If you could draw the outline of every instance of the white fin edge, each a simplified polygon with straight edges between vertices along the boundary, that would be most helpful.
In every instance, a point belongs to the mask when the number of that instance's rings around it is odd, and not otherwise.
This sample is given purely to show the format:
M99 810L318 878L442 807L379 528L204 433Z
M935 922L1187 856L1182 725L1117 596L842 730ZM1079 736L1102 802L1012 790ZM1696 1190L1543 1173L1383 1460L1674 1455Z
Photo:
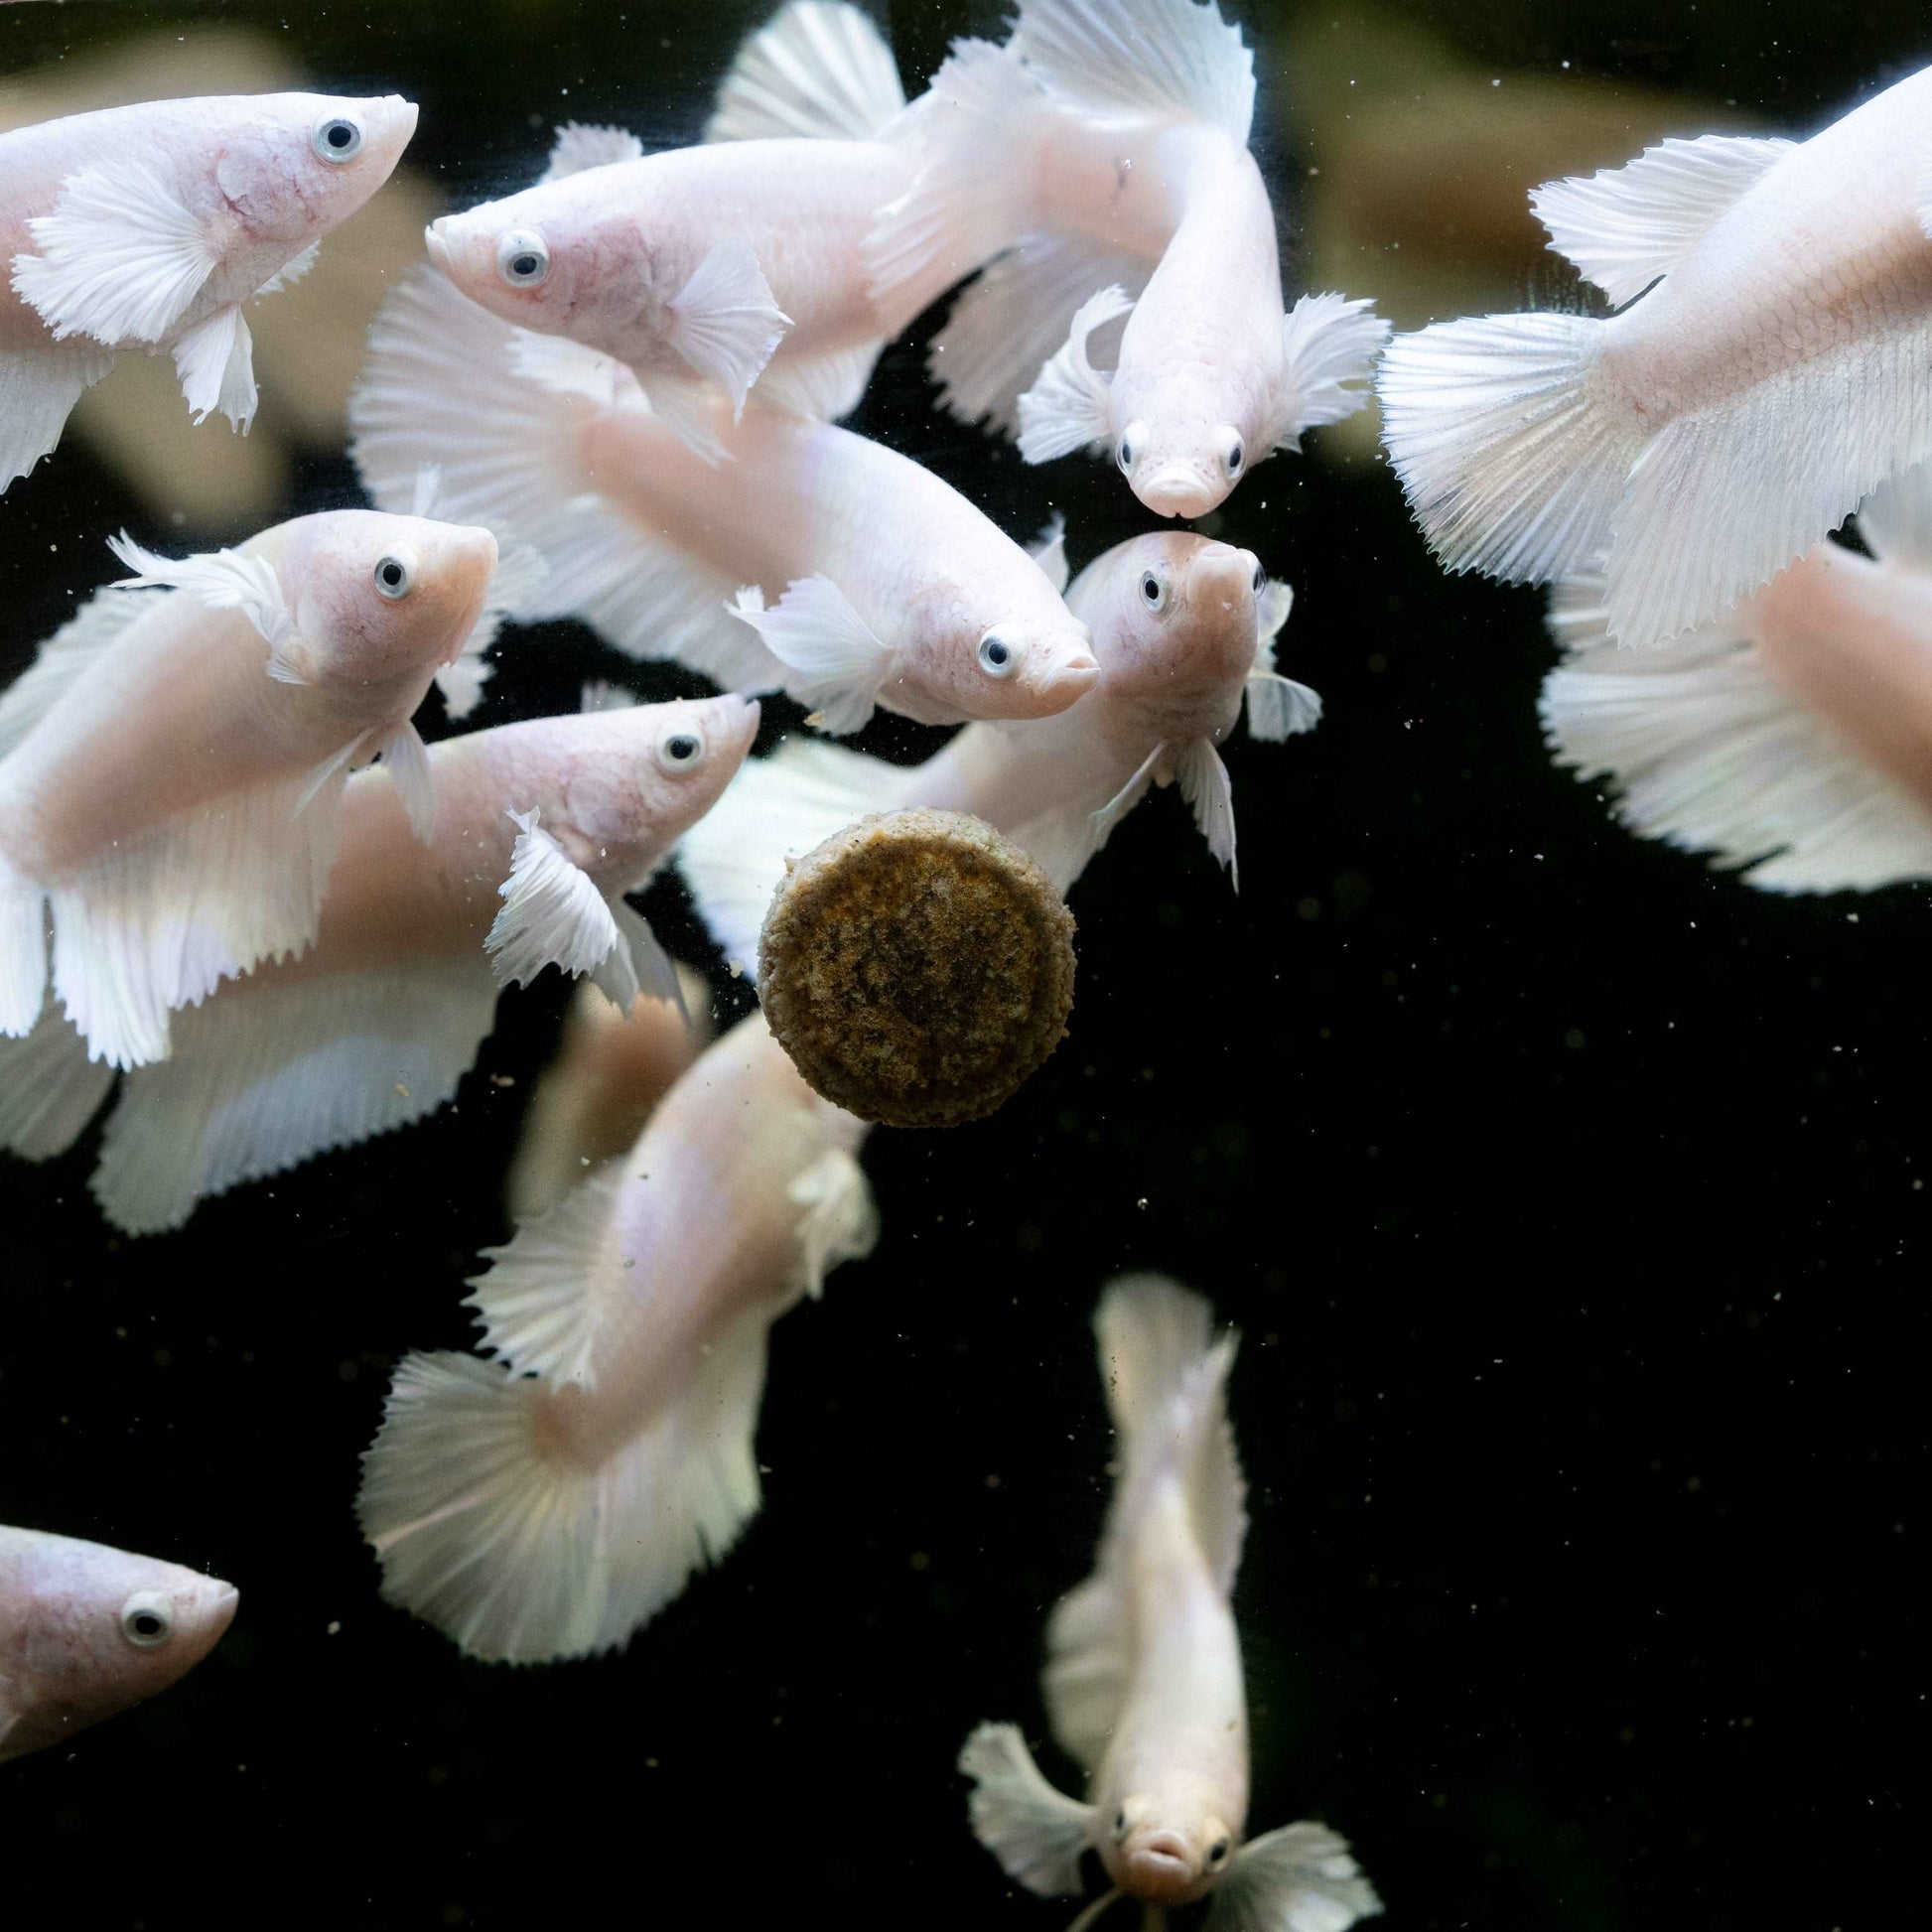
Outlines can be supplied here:
M1202 1932L1344 1932L1359 1919L1381 1913L1382 1901L1358 1866L1345 1840L1322 1824L1305 1821L1254 1838L1240 1848L1211 1894Z
M295 642L295 623L275 569L265 559L226 549L172 560L135 543L125 531L106 539L111 553L134 574L113 586L118 589L161 588L185 591L212 610L240 609L270 645L269 674L280 682L308 683L286 648Z
M595 973L622 948L622 939L609 905L590 877L568 859L559 843L540 827L538 810L506 814L518 827L509 876L498 890L504 901L483 943L498 985L527 984L553 963L570 975Z
M1069 1896L1080 1891L1079 1859L1091 1840L1094 1820L1091 1808L1056 1790L1039 1772L1021 1732L1013 1724L982 1724L969 1735L958 1757L958 1769L975 1783L968 1807L973 1831L1012 1878L1038 1897Z
M756 631L768 652L792 672L784 688L815 714L826 732L837 737L858 731L871 717L891 654L835 583L821 573L790 583L778 604L767 610L758 587L744 587L729 609Z
M740 237L716 242L670 305L668 337L672 346L693 369L725 390L732 400L734 421L741 415L748 395L792 323L777 306L752 246Z

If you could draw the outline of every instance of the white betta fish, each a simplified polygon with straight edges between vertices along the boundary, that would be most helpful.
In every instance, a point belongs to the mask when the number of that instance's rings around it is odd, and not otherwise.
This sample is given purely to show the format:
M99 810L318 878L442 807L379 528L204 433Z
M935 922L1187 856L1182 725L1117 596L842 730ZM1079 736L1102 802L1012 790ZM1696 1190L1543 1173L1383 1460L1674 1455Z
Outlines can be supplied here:
M323 236L356 211L387 179L416 128L417 107L401 97L357 98L286 93L153 101L80 114L0 134L0 259L10 264L11 293L0 292L0 489L53 449L79 394L107 373L117 349L171 350L187 401L199 422L217 408L244 431L254 415L257 396L244 304L301 277Z
M691 1573L728 1551L760 1501L754 1443L771 1323L842 1261L871 1252L878 1221L856 1154L867 1128L811 1092L756 1013L711 1046L669 1093L631 1152L494 1251L471 1298L496 1361L456 1353L409 1356L398 1369L381 1430L367 1455L357 1514L382 1563L385 1597L432 1622L474 1657L529 1664L619 1648L683 1587Z
M889 291L900 276L929 280L936 259L958 276L1011 248L964 297L934 346L932 365L956 414L1019 425L1021 454L1035 464L1084 448L1110 452L1141 501L1161 515L1199 516L1215 508L1258 462L1366 403L1360 388L1389 330L1360 300L1306 295L1285 315L1274 210L1248 143L1254 104L1253 55L1214 5L1182 0L1025 0L1006 48L964 41L934 80L920 119L926 165L914 190L883 218L871 244L875 289ZM1114 369L1095 367L1089 338L1124 315Z
M77 1539L0 1525L0 1761L53 1745L169 1688L210 1653L232 1619L238 1598L232 1586L165 1562Z
M589 982L581 982L571 1003L556 1054L536 1083L504 1187L511 1215L527 1220L553 1206L592 1171L630 1149L658 1102L710 1041L710 996L701 975L680 964L675 969L684 1007L640 993L626 1014Z
M1388 448L1420 524L1446 567L1536 583L1601 566L1608 633L1627 644L1651 644L1719 616L1827 534L1876 484L1932 453L1932 69L1894 84L1807 141L1725 135L1664 142L1621 169L1540 188L1531 204L1563 253L1620 309L1607 320L1568 314L1507 315L1441 323L1392 345L1379 376Z
M443 502L532 549L548 569L529 614L580 617L633 656L671 658L743 692L783 689L818 709L829 732L857 731L878 704L925 723L1048 716L1072 704L1098 675L1088 635L1035 562L943 480L882 445L820 422L754 406L735 425L722 398L712 406L719 441L737 461L709 466L649 407L632 376L611 357L511 328L425 271L391 296L372 334L371 359L351 409L356 462L377 502L399 500L424 463L437 467Z
M349 767L379 755L424 837L433 813L429 767L411 719L438 670L453 665L495 621L489 603L498 550L488 530L373 511L345 509L300 517L259 534L238 550L168 560L121 538L111 547L137 574L83 606L0 701L0 1033L22 1035L38 1022L48 980L47 911L53 912L52 985L96 1056L122 1067L161 1058L169 1048L169 1015L259 960L302 949L314 935Z
M1228 1602L1246 1529L1243 1485L1223 1401L1236 1336L1213 1339L1207 1303L1170 1281L1152 1276L1119 1279L1103 1295L1095 1321L1108 1406L1120 1439L1119 1472L1094 1574L1054 1608L1043 1685L1054 1736L1090 1777L1085 1803L1059 1793L1038 1771L1018 1726L984 1724L969 1738L958 1763L975 1784L969 1807L974 1831L1016 1881L1045 1897L1079 1892L1081 1854L1096 1851L1113 1887L1076 1921L1082 1930L1122 1896L1144 1902L1150 1927L1162 1926L1166 1908L1208 1898L1207 1932L1335 1932L1382 1908L1341 1838L1321 1824L1304 1821L1243 1842L1249 1792L1247 1713L1240 1645Z
M966 812L986 820L1028 850L1063 894L1150 785L1176 783L1217 859L1234 869L1235 837L1229 782L1216 748L1232 730L1246 698L1250 734L1272 740L1311 728L1321 711L1317 695L1274 670L1275 639L1293 601L1286 585L1268 583L1254 554L1185 531L1145 535L1116 546L1086 567L1067 592L1068 607L1091 627L1101 679L1075 706L1049 720L968 727L922 764L906 767L808 740L790 740L771 758L748 762L713 812L684 838L677 857L701 913L726 955L748 971L756 965L759 928L789 861L868 813L922 807ZM1065 575L1057 529L1040 557L1051 575Z
M1617 814L1635 831L1742 868L1750 885L1777 892L1863 890L1932 875L1932 472L1920 465L1881 486L1860 509L1860 529L1874 559L1827 540L1728 615L1664 644L1640 650L1621 649L1607 635L1601 575L1570 579L1554 591L1550 622L1566 659L1547 679L1540 708L1556 757L1586 778L1607 778L1621 795Z
M641 989L675 1001L677 978L640 916L624 904L736 772L758 727L758 705L726 697L532 721L443 741L430 750L437 819L428 845L415 838L396 789L374 772L350 780L317 941L299 958L261 966L176 1018L171 1057L131 1073L107 1125L92 1187L110 1221L134 1234L179 1226L200 1199L427 1116L452 1096L490 1030L499 986L531 980L549 964L589 977L626 1011ZM33 1160L62 1153L107 1095L112 1071L88 1062L77 1036L50 1013L24 1042L0 1042L0 1145Z
M709 459L725 454L712 425L711 395L721 391L738 412L755 382L761 401L832 419L855 406L878 352L946 283L909 283L886 303L872 299L863 248L878 211L911 186L917 153L893 58L872 23L854 7L800 0L749 41L724 87L707 145L645 155L636 137L612 128L561 128L547 174L534 188L435 221L427 233L431 258L465 294L510 323L608 353L634 371L655 411Z

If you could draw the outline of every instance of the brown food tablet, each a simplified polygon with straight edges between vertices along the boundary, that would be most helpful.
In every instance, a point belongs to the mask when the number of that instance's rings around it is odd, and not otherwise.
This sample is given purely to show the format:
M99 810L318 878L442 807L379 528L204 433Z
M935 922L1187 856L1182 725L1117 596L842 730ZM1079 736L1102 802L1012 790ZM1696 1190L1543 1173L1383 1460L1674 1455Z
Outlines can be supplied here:
M759 991L767 1023L807 1082L821 1095L866 1120L901 1127L949 1127L993 1112L1040 1065L1063 1036L1074 990L1073 916L1033 858L977 817L918 808L862 818L797 861L774 896L759 937Z

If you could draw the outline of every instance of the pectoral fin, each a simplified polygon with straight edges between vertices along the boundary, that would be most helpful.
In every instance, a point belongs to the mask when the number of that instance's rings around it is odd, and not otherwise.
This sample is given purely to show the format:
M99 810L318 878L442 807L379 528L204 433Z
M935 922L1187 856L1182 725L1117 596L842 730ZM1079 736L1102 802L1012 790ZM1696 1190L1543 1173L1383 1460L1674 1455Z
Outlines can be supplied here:
M671 304L671 344L693 368L728 391L735 415L742 411L747 395L790 326L790 319L779 310L751 244L736 238L717 242Z
M792 582L776 607L766 610L757 589L741 590L732 611L755 629L770 653L795 674L784 688L820 715L823 729L834 736L858 731L870 718L890 656L889 647L877 636L835 583L821 574Z
M436 804L432 768L426 748L411 721L405 720L379 744L378 753L399 792L413 832L419 842L428 845L435 834Z
M958 1768L975 1783L968 1807L974 1833L1015 1880L1036 1894L1048 1897L1072 1894L1080 1890L1079 1858L1092 1839L1093 1811L1053 1788L1039 1772L1019 1729L1011 1724L982 1724L969 1737L959 1756Z
M526 984L552 963L574 976L606 969L613 953L623 949L623 940L607 901L588 875L570 861L556 840L540 828L537 811L509 813L519 828L508 878L499 890L504 902L483 942L498 984Z
M1103 290L1086 301L1073 316L1066 343L1046 361L1033 387L1019 398L1020 450L1027 463L1037 464L1084 448L1104 446L1111 436L1110 396L1112 373L1095 370L1089 357L1088 341L1096 329L1128 312L1134 304L1118 284Z

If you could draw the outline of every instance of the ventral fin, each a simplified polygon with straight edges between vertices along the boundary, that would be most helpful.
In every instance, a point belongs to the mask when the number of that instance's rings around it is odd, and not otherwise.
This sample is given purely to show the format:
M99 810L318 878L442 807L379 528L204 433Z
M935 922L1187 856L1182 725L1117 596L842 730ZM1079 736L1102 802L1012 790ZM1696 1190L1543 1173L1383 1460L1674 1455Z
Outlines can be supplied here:
M714 244L670 306L670 342L687 363L731 395L735 419L743 409L746 397L790 326L790 319L779 310L753 247L741 238L729 238Z
M26 223L38 252L14 256L12 286L51 326L58 341L81 333L109 345L130 342L160 343L179 322L219 260L199 219L183 205L159 170L141 161L117 161L90 166L68 178L53 210Z
M1695 139L1669 138L1621 168L1546 184L1531 192L1531 207L1552 237L1550 245L1621 307L1680 262L1711 224L1798 144L1782 138L1710 135Z
M317 241L311 243L291 258L256 291L256 299L285 291L305 279L314 267L319 255L321 243Z
M174 345L174 358L183 393L198 425L218 408L238 431L246 434L257 408L258 393L252 367L252 339L239 305L228 305L181 336Z
M592 169L641 158L645 150L638 136L618 127L572 122L558 126L546 169L539 181L544 185Z
M405 720L379 744L378 753L400 795L414 836L425 846L433 840L436 820L436 804L433 771L427 749L411 721Z
M1214 858L1228 868L1233 887L1238 893L1238 866L1230 778L1214 745L1205 738L1193 738L1171 750L1170 759L1177 784Z

